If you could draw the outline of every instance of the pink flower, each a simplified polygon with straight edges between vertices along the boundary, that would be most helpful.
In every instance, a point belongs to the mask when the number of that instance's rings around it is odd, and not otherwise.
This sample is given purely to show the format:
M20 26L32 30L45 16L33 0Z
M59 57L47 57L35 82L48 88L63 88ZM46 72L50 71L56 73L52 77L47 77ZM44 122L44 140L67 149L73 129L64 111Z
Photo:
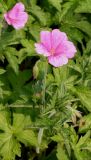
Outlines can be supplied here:
M41 42L39 43L35 43L36 51L38 54L42 54L46 57L48 58L48 62L55 67L58 67L68 63L68 59L73 58L76 52L77 52L76 48L72 42L70 40L69 42L67 36L63 31L62 33L59 29L56 29L52 30L52 32L46 31L41 31L40 36Z
M13 26L15 29L19 29L23 28L26 23L28 19L28 15L25 11L24 13L25 8L23 4L20 2L16 4L11 10L4 14L4 17L8 24Z

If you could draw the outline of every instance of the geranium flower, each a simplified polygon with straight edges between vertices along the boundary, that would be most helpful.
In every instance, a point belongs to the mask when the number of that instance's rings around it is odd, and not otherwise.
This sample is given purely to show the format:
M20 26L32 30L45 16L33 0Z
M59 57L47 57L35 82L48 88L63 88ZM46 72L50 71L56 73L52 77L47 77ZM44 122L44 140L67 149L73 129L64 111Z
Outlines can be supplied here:
M45 31L41 31L40 36L40 43L35 43L35 49L38 54L41 54L48 58L48 62L55 67L58 67L68 63L68 59L73 58L76 52L77 52L76 48L72 42L68 40L66 33L62 32L58 29L54 29L54 30L51 31L53 32Z
M12 25L15 29L19 29L23 28L26 23L28 19L28 15L25 11L24 13L25 8L23 4L20 2L16 4L11 10L4 14L4 17L6 21L9 25Z

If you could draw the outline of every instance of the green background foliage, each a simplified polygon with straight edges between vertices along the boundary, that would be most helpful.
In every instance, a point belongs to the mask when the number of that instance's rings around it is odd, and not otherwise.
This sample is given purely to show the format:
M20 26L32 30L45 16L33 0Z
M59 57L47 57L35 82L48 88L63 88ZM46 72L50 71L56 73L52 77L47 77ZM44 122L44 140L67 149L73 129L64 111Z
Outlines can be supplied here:
M91 160L91 0L21 0L24 4L29 17L28 21L25 27L20 30L16 30L5 22L3 15L7 11L13 7L19 0L0 0L0 159L5 160L43 160ZM77 53L73 60L70 60L68 64L58 68L55 68L48 64L44 57L36 54L34 46L35 42L39 41L40 30L51 30L57 28L66 33L69 38L75 45L77 49Z

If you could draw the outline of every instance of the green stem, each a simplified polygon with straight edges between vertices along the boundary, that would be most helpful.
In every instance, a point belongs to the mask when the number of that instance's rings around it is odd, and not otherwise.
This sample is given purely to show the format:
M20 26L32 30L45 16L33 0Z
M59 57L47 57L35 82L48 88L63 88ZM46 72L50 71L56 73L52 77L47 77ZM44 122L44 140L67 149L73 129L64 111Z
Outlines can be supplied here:
M0 37L1 39L1 35L2 27L2 22L0 22L1 23L0 26Z
M38 137L38 145L39 145L36 149L36 153L38 153L39 155L40 151L40 147L42 140L44 128L40 128L39 130Z
M46 60L45 69L44 75L43 86L43 93L42 100L43 108L45 111L45 100L46 102L45 98L46 88L46 78L47 74L48 62Z

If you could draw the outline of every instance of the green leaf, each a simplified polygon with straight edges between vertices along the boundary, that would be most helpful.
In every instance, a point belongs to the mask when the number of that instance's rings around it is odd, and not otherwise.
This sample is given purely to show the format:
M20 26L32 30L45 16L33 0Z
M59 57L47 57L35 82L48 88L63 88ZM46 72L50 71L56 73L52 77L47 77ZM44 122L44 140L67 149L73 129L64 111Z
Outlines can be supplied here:
M37 2L37 0L32 0L29 2L33 5L35 5Z
M61 1L59 0L54 1L56 0L48 0L49 3L59 11L61 11L61 3L60 5Z
M9 124L9 113L5 111L0 111L0 130L4 130L2 131L8 130ZM0 107L1 107L1 106L0 105ZM2 106L2 108L3 108L3 107Z
M59 134L56 135L52 136L54 137L51 137L52 140L56 142L60 142L63 141L63 137Z
M76 87L72 88L72 91L76 93L76 94L79 98L84 107L86 107L88 111L90 111L91 113L91 90L85 87L77 86L79 87Z
M15 90L19 90L23 88L21 88L26 82L27 81L30 79L32 74L30 69L25 70L23 71L19 71L19 73L17 76L9 67L8 69L8 73L7 71L8 79L10 83L14 89Z
M2 35L0 38L0 49L1 51L7 47L9 45L15 44L19 43L20 40L25 37L25 35L22 29L21 31L19 30L20 31L15 31L15 30L11 32L6 32L3 34ZM7 52L7 49L6 50Z
M58 68L53 68L53 72L55 77L55 81L60 84L60 83L65 81L68 75L68 69L66 65Z
M20 132L24 129L27 128L25 127L31 125L31 121L30 116L26 115L28 116L24 116L22 113L14 113L13 116L13 123L14 133L16 133Z
M67 33L68 37L71 37L69 38L75 41L79 41L78 42L82 43L82 40L84 36L83 36L82 32L75 27L74 28L69 24L70 25L64 24L62 24L61 29L63 31Z
M57 147L57 155L56 153L58 160L69 160L69 159L65 151L66 150L62 148L62 145L58 144Z
M39 22L44 26L45 26L47 22L47 18L45 12L43 12L43 11L39 6L35 5L33 6L31 6L30 13L37 19L38 19Z
M83 156L84 154L83 153L85 153L85 156L88 157L87 159L89 159L89 155L87 156L87 154L89 150L89 148L91 144L91 139L90 139L91 132L89 131L84 136L81 136L77 144L74 146L74 153L77 159L77 160L83 160L83 158L84 156ZM89 146L88 143L89 143ZM90 142L90 143L89 142ZM85 158L84 159L85 159Z
M64 16L66 16L71 8L75 2L76 1L69 1L63 4L63 8L60 15L59 20L61 23L62 19L64 19Z
M21 64L22 61L25 61L23 60L27 58L26 57L30 56L34 56L35 52L34 47L34 41L30 40L30 41L26 39L22 39L24 40L21 40L21 43L23 47L26 47L21 49L20 48L19 52L17 52L18 59L18 63Z
M91 40L89 40L86 45L86 50L85 48L84 53L88 53L87 54L91 51Z
M16 74L18 74L18 69L19 69L18 65L18 61L15 55L15 49L13 48L7 48L7 52L6 50L5 55L11 67L12 67Z
M21 142L27 145L28 143L28 145L37 146L37 139L34 132L31 130L26 129L28 130L23 130L23 131L18 133L17 135L17 139Z
M81 151L79 149L75 148L74 149L74 154L76 158L76 160L83 160L83 158L81 154Z
M90 37L91 37L91 31L90 33L91 29L91 24L87 21L86 20L82 21L76 22L76 27L83 31L85 33Z
M87 142L89 139L91 134L89 130L84 136L80 138L76 146L78 148L82 148L85 143L87 143Z
M15 157L16 155L21 156L21 146L19 142L21 142L25 144L25 145L29 144L27 145L37 146L37 139L34 132L33 131L28 129L30 124L31 124L30 116L26 116L20 113L13 113L13 123L11 127L10 122L9 124L8 120L5 115L5 112L0 112L1 113L0 128L0 129L4 131L5 132L0 132L0 154L3 158L5 160L15 160Z
M18 141L14 139L10 133L4 133L0 134L0 153L3 157L3 160L15 160L15 155L21 156L19 155L21 155L20 146L21 145L17 142Z
M0 75L5 73L7 71L1 68L0 69Z
M70 133L70 137L73 145L77 145L76 144L78 140L78 136L75 131L75 130L71 125L70 131L71 129Z
M79 133L84 133L91 129L91 114L89 114L87 115L82 117L79 124Z
M78 62L78 64L72 63L73 64L69 64L68 67L76 71L81 74L82 74L83 71L81 66Z
M77 13L91 13L91 0L82 0L84 1L79 1L79 4L75 11Z
M7 6L5 2L2 0L0 0L1 4L0 2L0 12L7 10Z
M14 115L13 126L13 131L16 136L18 140L19 141L25 144L27 144L35 146L37 145L37 139L34 132L33 131L28 129L28 128L31 124L31 121L30 116L24 116L24 115L19 113L15 113Z
M40 27L38 23L34 23L36 24L31 24L31 27L29 31L30 31L30 33L36 41L39 41L40 37L39 36L40 31L41 31ZM31 29L32 27L33 29L34 30Z

